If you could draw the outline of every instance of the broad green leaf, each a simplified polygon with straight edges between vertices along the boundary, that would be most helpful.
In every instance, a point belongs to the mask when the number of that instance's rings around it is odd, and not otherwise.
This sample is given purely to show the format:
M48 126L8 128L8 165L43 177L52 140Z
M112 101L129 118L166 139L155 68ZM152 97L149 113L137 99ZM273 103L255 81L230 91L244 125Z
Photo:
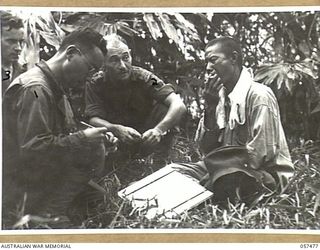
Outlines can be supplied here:
M168 37L169 38L173 40L178 46L179 44L179 37L177 31L171 22L169 16L167 14L161 13L158 16L159 19L162 27Z
M184 16L178 13L175 13L174 15L176 19L177 23L178 26L186 33L192 36L193 39L200 40L200 38L198 34L197 30L196 30L194 25L183 17Z
M280 89L284 80L285 76L286 75L282 73L284 72L279 72L277 80L277 88Z
M107 35L108 29L108 27L111 25L108 23L103 23L98 31L98 32L104 36Z
M61 41L59 38L58 40L56 34L47 32L40 31L39 33L42 38L46 40L45 41L49 44L53 46L57 49L60 47Z
M40 35L45 39L47 43L53 46L57 49L58 49L61 43L63 38L65 35L61 28L56 24L51 13L49 12L44 12L34 18L36 18L35 20L36 24L40 26L41 30L40 31Z
M284 81L286 88L289 92L291 95L292 93L292 92L294 81L288 78L287 77Z
M117 28L115 24L112 24L108 26L107 33L109 35L118 33L117 32Z
M318 78L317 73L312 62L307 60L303 61L304 62L294 64L294 69L303 75L307 75L313 78L313 79L317 79Z
M143 20L145 21L151 35L154 40L158 40L157 39L162 37L162 33L159 26L157 22L154 18L153 14L147 14L147 13L143 15Z
M25 20L24 23L25 28L26 26L26 45L23 49L20 56L20 61L24 62L21 64L27 64L27 68L29 69L33 67L34 65L40 61L39 50L40 52L40 35L36 27L36 20L34 16L30 16L30 18Z
M257 71L255 74L255 78L254 76L255 81L260 81L264 79L265 78L270 76L270 72L273 70L273 66L275 65L262 65Z
M130 27L127 23L119 21L120 22L116 22L116 24L115 24L117 28L117 30L119 30L125 34L131 37L135 35L138 35L139 33L133 29L131 28Z
M311 54L310 53L310 49L306 41L307 40L303 40L299 43L298 47L301 52L308 58L309 58Z
M277 89L280 90L283 85L284 85L288 92L292 94L293 89L299 78L300 80L303 76L307 77L311 77L316 80L317 75L314 69L314 66L311 61L306 60L298 63L287 63L285 62L272 65L264 65L259 68L256 73L255 78L256 81L262 81L263 84L268 85L273 84L276 80Z

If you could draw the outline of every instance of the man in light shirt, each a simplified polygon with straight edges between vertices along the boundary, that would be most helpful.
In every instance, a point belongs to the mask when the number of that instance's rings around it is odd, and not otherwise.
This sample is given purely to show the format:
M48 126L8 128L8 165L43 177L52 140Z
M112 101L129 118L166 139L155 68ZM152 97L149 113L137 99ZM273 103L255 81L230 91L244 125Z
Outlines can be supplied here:
M242 65L242 52L239 41L230 37L220 37L209 42L205 48L206 70L204 100L205 98L205 112L200 121L196 136L201 150L205 155L204 160L194 164L184 164L180 166L174 165L182 172L204 183L214 191L217 199L229 197L243 199L263 190L273 191L282 190L287 180L293 173L293 167L281 121L277 100L269 87L253 81L250 71Z

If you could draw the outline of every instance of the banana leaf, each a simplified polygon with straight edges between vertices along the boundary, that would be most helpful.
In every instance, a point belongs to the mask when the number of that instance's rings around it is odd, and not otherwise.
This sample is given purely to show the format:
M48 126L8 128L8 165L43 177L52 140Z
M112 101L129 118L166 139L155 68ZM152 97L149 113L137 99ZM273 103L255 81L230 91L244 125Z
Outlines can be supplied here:
M168 37L168 38L172 40L178 45L179 45L179 37L176 29L170 21L170 17L166 14L162 13L158 15L158 17L160 21L162 27L164 31Z
M144 20L151 35L154 40L158 40L157 39L162 37L163 35L159 26L153 15L154 14L147 14L147 13L143 15L143 20Z

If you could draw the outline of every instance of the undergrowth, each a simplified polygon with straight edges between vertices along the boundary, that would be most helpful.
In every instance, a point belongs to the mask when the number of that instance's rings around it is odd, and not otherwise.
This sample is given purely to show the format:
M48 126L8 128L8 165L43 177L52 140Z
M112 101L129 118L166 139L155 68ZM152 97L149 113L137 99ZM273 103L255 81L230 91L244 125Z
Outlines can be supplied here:
M102 191L92 189L79 197L79 201L72 212L73 219L79 224L79 228L87 229L92 228L120 228L124 229L139 228L166 229L183 228L202 229L207 228L258 229L320 229L319 215L320 197L320 142L309 141L291 150L291 154L295 168L295 173L281 193L264 194L258 197L250 204L245 204L240 202L216 204L210 199L196 207L173 218L168 218L160 216L150 220L145 217L146 210L133 209L130 202L123 200L117 195L118 191L154 172L171 162L189 162L199 160L194 144L190 138L177 136L176 141L167 159L158 159L153 155L144 158L118 162L98 183L103 189ZM36 216L24 215L20 220L17 229L23 229L28 228L28 222L38 223L40 228L46 227L46 221Z
M88 217L82 224L83 228L172 228L222 228L245 229L320 229L319 215L320 197L320 142L309 142L293 149L291 153L295 168L295 173L286 186L282 193L265 194L260 196L252 204L246 204L239 202L233 204L230 202L223 204L215 204L209 199L202 204L174 218L167 218L160 216L150 220L145 217L145 211L140 211L133 209L129 202L124 201L117 196L117 192L131 183L140 179L152 173L161 167L154 161L153 156L143 159L134 161L129 164L122 166L111 174L102 179L101 183L109 193L102 199L95 200L96 204L95 209L89 209ZM178 137L177 142L171 151L170 156L170 161L179 162L188 162L194 159L193 145L188 138ZM90 204L90 195L88 200Z

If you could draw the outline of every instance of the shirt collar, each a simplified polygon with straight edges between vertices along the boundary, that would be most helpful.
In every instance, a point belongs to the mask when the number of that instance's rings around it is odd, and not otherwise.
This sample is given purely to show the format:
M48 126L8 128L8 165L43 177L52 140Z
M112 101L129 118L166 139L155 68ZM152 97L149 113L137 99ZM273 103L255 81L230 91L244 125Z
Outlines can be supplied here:
M75 124L74 114L71 105L65 92L62 87L62 84L58 82L58 81L44 60L35 65L38 66L46 76L49 80L48 83L50 87L57 99L57 106L64 115L65 117L65 124L66 128L71 129L77 128L76 127L76 122Z
M50 86L51 87L53 92L57 95L61 96L66 93L65 92L63 88L62 89L62 85L56 78L53 74L51 70L48 66L46 62L42 60L40 62L35 65L40 68L40 69L45 75L48 78Z

